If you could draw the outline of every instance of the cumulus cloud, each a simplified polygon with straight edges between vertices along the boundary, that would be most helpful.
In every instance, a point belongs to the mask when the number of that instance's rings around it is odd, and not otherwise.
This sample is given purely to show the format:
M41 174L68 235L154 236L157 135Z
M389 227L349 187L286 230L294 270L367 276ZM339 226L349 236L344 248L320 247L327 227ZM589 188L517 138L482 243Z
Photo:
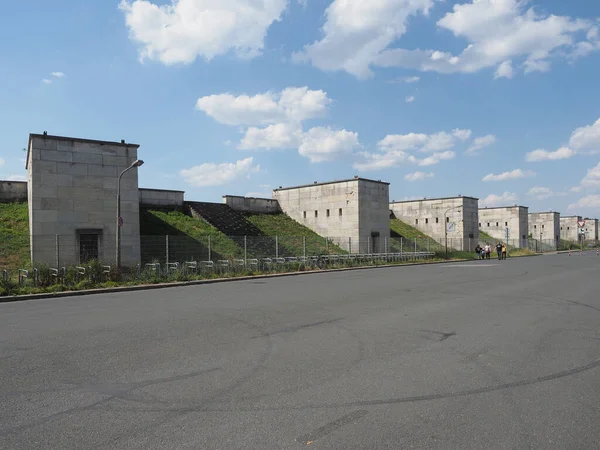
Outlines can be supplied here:
M480 207L488 207L507 206L515 204L518 200L518 196L514 193L509 192L505 192L499 195L493 194L489 195L483 199L479 200Z
M181 169L180 174L188 184L199 187L204 186L218 186L228 184L241 178L248 177L252 174L260 171L260 166L253 163L253 158L249 157L234 163L206 163L187 169Z
M465 151L465 154L470 155L475 155L478 151L483 149L489 146L494 144L496 141L496 136L491 134L475 138L472 145Z
M262 125L286 122L300 122L325 115L331 102L326 92L319 90L311 90L306 87L289 87L278 93L263 93L252 96L244 95L235 96L228 93L205 96L198 99L196 103L196 108L204 112L218 122L229 125Z
M557 196L563 196L566 194L559 191L559 193L552 191L552 189L546 187L536 186L529 189L527 193L528 196L535 198L539 200L542 200Z
M310 62L317 68L328 71L343 70L360 78L369 77L372 73L370 66L382 51L405 33L408 19L412 16L426 14L434 4L433 0L379 0L375 1L353 0L334 0L325 11L326 20L322 30L323 38L305 46L302 52L294 54L294 60Z
M42 83L48 85L53 83L54 82L50 79L42 79Z
M452 130L452 135L456 138L462 141L466 141L467 140L471 137L472 133L473 132L469 129L457 129L459 128Z
M580 152L591 154L600 153L600 118L594 124L576 129L572 134L569 141L570 147Z
M535 172L529 171L524 171L521 169L515 169L515 170L504 172L500 174L489 174L483 177L482 181L486 182L495 181L503 181L519 179L529 177L535 176Z
M147 0L122 0L118 7L123 11L131 39L140 45L140 59L156 60L164 64L190 63L199 57L209 61L215 57L232 51L240 57L245 58L255 57L262 52L267 31L274 22L279 21L288 4L288 0L232 0L213 2L202 0L173 0L168 4L161 5Z
M430 134L412 133L401 135L388 135L378 143L379 148L385 151L391 151L417 150L424 152L434 152L446 150L453 148L456 143L454 136L445 132Z
M245 134L238 146L239 149L246 150L263 149L267 150L278 149L286 149L297 148L302 141L303 133L301 127L294 124L281 123L268 126L264 128L251 127L247 129Z
M418 171L416 172L405 175L404 179L410 182L421 181L429 178L433 178L434 177L434 173L430 172L431 173L426 173Z
M66 76L65 73L61 72L52 72L51 75L56 78L62 78Z
M600 195L589 195L580 199L575 203L569 205L568 208L569 210L592 209L596 209L600 208Z
M581 182L581 186L586 187L600 187L600 162L594 167L588 170L586 175Z
M330 161L337 159L344 155L352 153L355 149L360 148L357 133L344 130L334 130L328 127L316 127L311 129L303 135L301 144L298 149L300 155L308 158L312 163Z
M576 152L571 149L567 147L562 147L555 151L548 151L541 149L535 150L526 154L526 162L534 162L547 161L568 159L575 156Z
M495 78L511 78L514 74L514 66L522 67L525 72L548 71L552 60L580 57L600 49L600 42L596 34L588 32L595 28L594 22L565 16L549 15L540 13L533 8L527 8L529 2L520 0L474 0L463 4L455 4L452 11L448 13L437 22L438 28L451 32L457 39L466 40L467 44L463 51L457 55L437 50L408 50L400 48L382 50L368 61L374 64L385 67L399 67L445 73L472 73L488 68L495 68ZM388 22L379 22L379 26L385 26Z
M405 83L409 84L416 83L420 81L420 77L418 76L410 76L406 77L402 77L389 81L391 83Z
M411 103L415 101L415 97L413 96L407 96L405 100L407 104L408 103Z
M441 161L455 159L456 153L452 151L446 151L444 152L437 152L423 159L416 159L417 164L420 166L427 166L439 164Z

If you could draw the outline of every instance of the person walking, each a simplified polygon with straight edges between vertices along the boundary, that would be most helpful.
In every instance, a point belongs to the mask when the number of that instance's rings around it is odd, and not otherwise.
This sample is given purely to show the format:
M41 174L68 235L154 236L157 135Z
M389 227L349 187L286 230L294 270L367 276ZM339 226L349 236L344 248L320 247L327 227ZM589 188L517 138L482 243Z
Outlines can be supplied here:
M485 251L486 259L490 259L491 247L489 243L486 243L485 247Z
M476 258L477 260L481 259L481 255L482 249L480 245L478 244L475 249L476 255L477 255Z
M503 243L502 246L502 259L505 260L507 259L507 248L506 243Z
M503 247L501 243L499 241L496 246L497 256L498 256L498 260L501 260L502 258L502 247Z

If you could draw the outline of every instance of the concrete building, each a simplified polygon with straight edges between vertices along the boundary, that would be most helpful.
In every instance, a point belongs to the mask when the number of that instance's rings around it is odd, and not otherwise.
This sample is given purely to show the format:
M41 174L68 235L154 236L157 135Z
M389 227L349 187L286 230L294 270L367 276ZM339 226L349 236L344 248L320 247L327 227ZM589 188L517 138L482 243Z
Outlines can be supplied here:
M0 181L0 203L22 202L27 201L27 182L11 181Z
M445 245L446 230L448 226L448 247L460 250L473 250L479 241L478 218L478 198L462 197L455 197L395 202L390 203L389 207L395 217L416 228L441 243Z
M183 207L184 201L184 191L141 188L139 188L139 200L140 206L155 206L167 208L179 208Z
M310 228L318 234L329 238L338 245L352 252L385 252L385 243L389 241L390 233L389 208L389 183L356 177L352 179L299 186L275 189L272 194L279 203L281 210L300 223Z
M534 239L539 240L543 244L551 245L555 248L559 246L560 242L560 214L557 212L541 212L539 213L529 213L529 221L528 225L529 229L529 235Z
M98 259L108 263L116 261L116 200L118 175L137 159L138 144L131 144L46 135L30 134L26 166L28 173L28 195L31 257L33 262L49 264L54 267L72 264L82 264L91 259ZM124 175L121 182L121 216L123 220L121 231L121 262L123 266L132 266L140 261L138 174L136 167Z
M502 241L506 241L506 230L508 229L509 240L508 244L516 247L525 248L528 244L529 227L528 222L529 220L528 207L520 206L514 206L510 207L479 208L479 230L486 233L494 238L494 240Z
M225 195L223 198L223 202L231 208L237 211L244 212L265 214L282 212L279 203L276 199L262 198L246 197L230 195Z
M581 241L580 240L578 222L583 220L581 216L560 216L560 239L564 241L577 242Z
M598 241L599 238L598 233L598 220L593 218L584 218L585 223L584 227L585 235L585 241Z

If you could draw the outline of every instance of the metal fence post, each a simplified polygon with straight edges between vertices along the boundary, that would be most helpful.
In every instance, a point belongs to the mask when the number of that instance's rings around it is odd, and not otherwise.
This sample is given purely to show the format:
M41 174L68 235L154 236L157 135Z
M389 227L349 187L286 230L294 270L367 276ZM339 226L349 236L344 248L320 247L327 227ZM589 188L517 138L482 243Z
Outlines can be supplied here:
M56 267L59 268L60 266L60 241L58 233L56 236Z
M427 251L430 252L430 248L431 240L429 237L427 240Z
M371 238L372 237L368 236L368 243L367 250L367 254L371 254Z
M166 246L166 265L168 271L169 261L169 235L166 235L165 238L166 238L165 242Z
M247 264L247 236L244 236L244 265L246 268Z
M329 238L327 237L325 238L326 242L326 253L329 254Z
M279 257L278 246L278 237L277 234L275 237L276 255L275 255L277 259Z
M403 250L403 239L404 238L400 237L400 254L402 258Z
M303 236L303 257L306 258L306 236Z
M415 238L414 245L414 250L416 254L417 251L417 238Z
M209 234L208 239L208 261L211 261L211 237Z
M348 238L349 250L349 254L352 254L352 244L351 237Z
M388 236L384 237L384 253L388 253L388 248L387 237Z

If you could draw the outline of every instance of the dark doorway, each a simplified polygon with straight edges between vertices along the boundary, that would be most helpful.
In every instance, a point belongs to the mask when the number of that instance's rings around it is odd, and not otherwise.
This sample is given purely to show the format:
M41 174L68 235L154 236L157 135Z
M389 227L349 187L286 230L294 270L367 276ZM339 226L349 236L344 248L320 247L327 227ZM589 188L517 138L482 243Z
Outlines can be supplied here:
M86 263L92 260L97 260L99 255L98 251L99 245L98 234L89 234L81 233L79 236L79 241L80 263Z

